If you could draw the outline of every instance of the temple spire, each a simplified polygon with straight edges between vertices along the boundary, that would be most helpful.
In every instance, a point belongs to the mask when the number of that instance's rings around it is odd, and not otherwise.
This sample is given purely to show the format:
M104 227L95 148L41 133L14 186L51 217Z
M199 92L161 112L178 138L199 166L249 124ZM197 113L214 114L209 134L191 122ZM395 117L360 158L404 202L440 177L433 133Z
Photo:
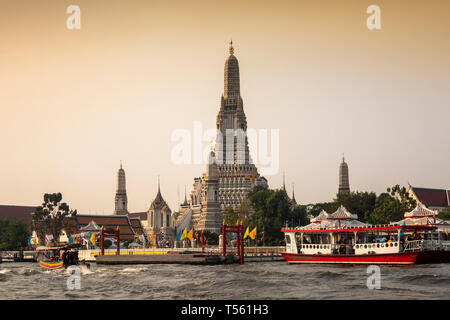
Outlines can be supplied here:
M123 214L128 214L127 205L126 182L125 171L123 170L122 161L120 161L120 168L117 172L116 177L116 186L115 201L114 214L116 215Z
M285 182L285 171L283 171L283 184L282 188L285 192L286 191Z
M229 97L236 100L236 99L240 94L240 85L239 66L238 61L234 54L233 42L231 40L229 50L230 54L225 63L224 82L224 98L226 99ZM232 103L236 104L237 100Z
M349 171L348 166L345 160L344 154L343 153L342 160L342 161L339 167L339 183L338 194L350 193L349 178Z

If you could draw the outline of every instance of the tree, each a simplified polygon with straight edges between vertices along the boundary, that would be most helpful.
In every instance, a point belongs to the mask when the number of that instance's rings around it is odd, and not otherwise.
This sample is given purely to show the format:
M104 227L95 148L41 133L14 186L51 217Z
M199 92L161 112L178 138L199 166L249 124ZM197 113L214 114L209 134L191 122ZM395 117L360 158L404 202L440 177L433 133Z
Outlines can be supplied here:
M372 224L389 224L390 222L402 220L405 212L411 211L416 205L416 201L410 196L405 187L401 187L397 185L391 188L387 188L387 192L380 194L376 201L374 211L366 213L366 219L367 223Z
M7 218L0 218L0 250L17 250L21 249L27 245L27 240L29 236L28 227L26 223L15 218L5 217Z
M241 222L241 221L246 225L249 223L251 214L251 209L250 205L247 200L246 200L241 203L237 209L238 210L234 210L230 207L225 209L224 220L226 224L231 225L236 225L236 224Z
M283 239L283 234L281 230L286 224L293 223L297 226L297 220L304 224L307 220L306 215L306 206L299 206L293 209L285 190L272 190L257 185L248 196L249 202L253 211L249 219L249 224L250 228L257 227L258 233L264 228L264 238L266 244L279 244Z
M335 210L328 212L330 213L334 212L338 206L342 205L350 212L357 215L359 220L364 222L366 215L370 214L374 210L376 202L377 197L374 192L363 192L355 191L357 192L345 193L337 194L337 197L334 202L338 205Z
M217 245L219 242L219 235L215 233L211 232L207 230L204 230L204 235L206 243L206 244L211 245Z
M43 195L44 201L42 206L37 207L32 216L32 223L41 241L44 239L46 234L50 234L54 237L52 241L57 242L63 230L68 230L75 225L77 210L71 210L67 203L62 202L62 193L44 194Z
M450 206L448 206L446 211L440 212L437 217L440 219L445 220L450 220Z

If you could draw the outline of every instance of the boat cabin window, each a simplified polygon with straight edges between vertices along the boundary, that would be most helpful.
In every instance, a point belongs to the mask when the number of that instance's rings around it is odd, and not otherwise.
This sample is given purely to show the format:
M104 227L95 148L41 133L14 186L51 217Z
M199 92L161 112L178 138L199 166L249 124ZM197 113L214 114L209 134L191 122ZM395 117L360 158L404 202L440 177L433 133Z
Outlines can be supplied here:
M290 235L286 234L285 237L286 243L289 244L291 243L291 240Z

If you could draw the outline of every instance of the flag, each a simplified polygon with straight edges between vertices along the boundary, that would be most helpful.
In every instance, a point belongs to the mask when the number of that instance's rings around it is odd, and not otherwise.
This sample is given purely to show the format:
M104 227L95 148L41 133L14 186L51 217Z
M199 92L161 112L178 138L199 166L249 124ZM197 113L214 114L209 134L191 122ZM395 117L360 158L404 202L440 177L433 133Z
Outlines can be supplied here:
M249 234L250 238L253 240L255 239L257 230L257 227L255 227Z
M244 235L244 239L246 239L248 237L249 233L249 227L247 227L247 228Z
M198 241L198 230L195 231L195 236L194 241Z
M73 239L71 234L69 234L68 243L71 244L73 243Z
M176 241L180 241L182 235L182 231L180 230L177 236Z
M232 240L236 239L237 235L237 233L234 233L234 235L232 239L234 239Z
M193 240L193 229L191 229L187 235L186 237L191 241Z
M53 235L46 235L45 239L45 243L47 246L49 242L53 239Z
M263 243L264 237L264 227L263 225L263 230L261 234L261 243Z
M95 233L91 233L93 234L91 235L90 240L93 246L95 246L96 240L96 238Z
M184 240L187 236L186 227L183 231L183 232L181 236L180 241Z
M31 236L29 236L28 241L28 245L31 246Z

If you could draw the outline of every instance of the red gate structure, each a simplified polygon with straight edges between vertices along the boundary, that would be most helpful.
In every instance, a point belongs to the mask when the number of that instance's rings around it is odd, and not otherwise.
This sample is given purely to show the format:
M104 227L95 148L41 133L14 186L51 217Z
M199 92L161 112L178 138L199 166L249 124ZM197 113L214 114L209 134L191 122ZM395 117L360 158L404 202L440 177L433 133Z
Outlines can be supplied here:
M104 243L105 235L112 235L116 239L117 247L116 255L120 255L120 231L118 226L116 230L104 230L103 226L101 229L101 255L104 255Z
M243 225L242 223L238 225L226 225L224 221L222 229L222 238L223 256L226 256L226 243L227 245L226 237L226 233L228 232L237 233L237 237L236 235L237 241L237 254L240 257L239 264L244 264L244 251L243 230Z

